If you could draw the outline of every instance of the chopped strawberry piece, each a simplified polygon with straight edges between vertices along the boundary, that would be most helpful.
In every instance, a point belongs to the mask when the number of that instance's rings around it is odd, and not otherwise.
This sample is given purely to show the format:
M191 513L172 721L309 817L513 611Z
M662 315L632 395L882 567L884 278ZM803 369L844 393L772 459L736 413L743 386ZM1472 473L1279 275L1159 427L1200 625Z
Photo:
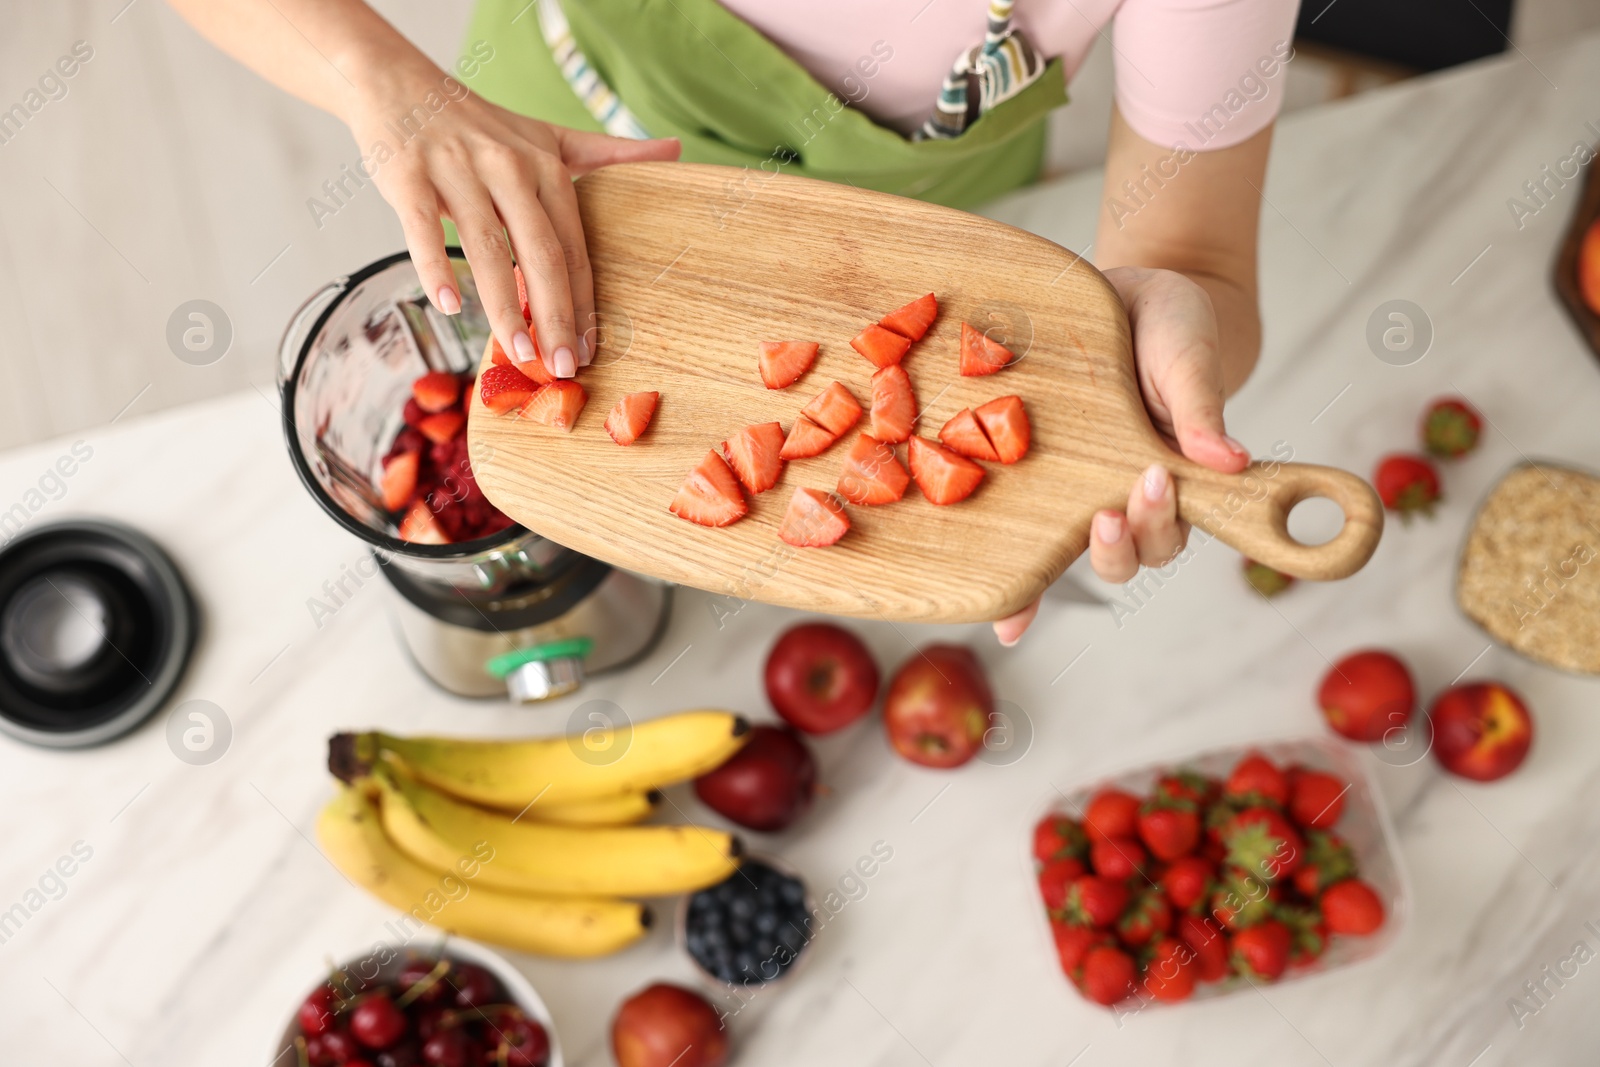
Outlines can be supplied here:
M930 502L941 505L956 503L968 497L977 487L985 475L985 470L973 461L915 435L909 442L910 474Z
M465 415L457 408L425 416L417 428L430 441L437 444L450 441L460 433L465 424Z
M531 324L532 318L531 306L525 277L519 265L514 265L513 270L521 313L525 323Z
M402 411L402 417L405 424L411 427L418 427L427 415L413 396L406 399Z
M772 422L746 427L722 445L723 454L740 481L751 494L758 494L772 488L779 479L784 461L781 454L785 443L784 434L780 423Z
M441 412L455 405L459 394L460 382L456 375L450 372L436 371L424 375L415 380L412 385L413 396L423 412L432 413Z
M895 365L878 370L872 378L871 418L872 436L885 443L901 443L909 437L917 417L917 406L910 378L902 367Z
M911 479L890 446L867 434L861 434L849 454L837 485L837 493L848 502L863 505L877 505L900 501Z
M796 419L780 451L780 458L784 460L799 459L819 455L835 442L839 436L831 433L802 415Z
M930 327L937 314L938 306L935 294L929 293L886 315L879 321L879 325L914 342L921 339Z
M824 547L836 543L850 528L849 519L842 504L832 495L816 489L798 488L792 497L779 529L779 538L794 547Z
M819 346L816 342L792 341L762 342L760 346L759 366L762 379L768 389L782 389L792 384L805 374L817 357Z
M538 357L539 348L536 339L534 343L536 358L526 363L514 363L496 340L491 339L491 363L496 366L512 367L520 371L537 385L547 384L557 379L544 368L542 358Z
M863 412L861 406L845 386L835 380L802 409L802 414L837 438L850 429L860 418Z
M604 425L606 430L617 444L625 446L633 444L649 425L659 400L659 391L645 391L629 394L621 398L608 415Z
M398 535L400 539L409 542L423 544L448 544L449 540L433 513L424 500L418 499L413 502L399 524Z
M872 324L861 331L850 343L853 348L879 368L897 364L903 359L911 344L909 339L878 324Z
M480 395L485 407L496 414L502 414L524 406L534 393L535 383L515 367L495 365L487 369L479 380Z
M1007 464L1015 463L1026 455L1031 443L1031 427L1020 396L1010 395L990 401L977 408L975 414L992 444L1000 462Z
M678 516L703 526L716 527L729 525L747 514L748 507L734 473L716 450L710 450L702 461L687 477L670 504L669 509Z
M493 365L500 366L513 366L512 362L497 339L491 338L490 358Z
M961 336L960 363L960 374L964 376L982 376L996 373L1016 358L1011 351L963 321Z
M546 425L570 432L587 400L587 393L580 384L570 378L553 382L538 389L522 410L522 417L537 424Z
M420 456L417 452L408 451L396 454L385 463L380 480L380 489L385 509L392 512L400 510L412 500L417 486Z
M969 458L998 463L1000 457L973 411L969 409L962 409L943 426L939 432L940 441L951 450Z

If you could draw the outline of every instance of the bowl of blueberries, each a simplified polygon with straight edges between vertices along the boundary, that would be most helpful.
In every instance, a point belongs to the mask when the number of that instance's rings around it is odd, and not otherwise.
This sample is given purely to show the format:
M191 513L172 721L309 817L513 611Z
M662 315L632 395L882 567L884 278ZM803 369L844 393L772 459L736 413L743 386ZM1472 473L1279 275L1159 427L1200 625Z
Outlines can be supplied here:
M340 964L305 995L280 1040L274 1067L478 1067L563 1067L564 1063L547 1007L523 975L496 954L474 943L451 938L434 948L396 949L385 946Z
M791 977L805 958L812 934L812 900L802 879L790 868L769 856L746 856L739 869L722 882L683 897L677 913L677 940L704 979L715 986L771 987Z

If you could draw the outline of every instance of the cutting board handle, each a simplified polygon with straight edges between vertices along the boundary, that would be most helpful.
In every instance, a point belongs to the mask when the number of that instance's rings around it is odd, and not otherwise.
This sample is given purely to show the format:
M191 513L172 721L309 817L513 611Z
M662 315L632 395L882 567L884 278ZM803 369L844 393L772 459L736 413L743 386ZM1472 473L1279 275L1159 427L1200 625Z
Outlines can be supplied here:
M1269 461L1253 463L1238 474L1224 474L1187 463L1175 469L1180 517L1263 564L1299 578L1322 581L1344 578L1361 568L1374 552L1383 529L1383 510L1377 495L1365 481L1343 470L1315 465ZM1315 497L1328 498L1340 507L1344 520L1339 534L1323 544L1306 546L1289 535L1288 514L1300 501Z

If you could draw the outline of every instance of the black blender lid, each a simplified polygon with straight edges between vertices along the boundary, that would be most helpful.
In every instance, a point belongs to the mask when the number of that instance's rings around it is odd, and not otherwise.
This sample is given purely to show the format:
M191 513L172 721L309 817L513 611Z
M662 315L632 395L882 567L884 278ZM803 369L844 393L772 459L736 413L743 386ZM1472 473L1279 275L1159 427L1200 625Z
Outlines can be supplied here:
M0 731L32 744L57 748L84 747L106 742L135 728L166 703L185 671L197 634L197 613L183 578L163 549L138 531L114 522L78 520L58 522L27 531L0 548Z

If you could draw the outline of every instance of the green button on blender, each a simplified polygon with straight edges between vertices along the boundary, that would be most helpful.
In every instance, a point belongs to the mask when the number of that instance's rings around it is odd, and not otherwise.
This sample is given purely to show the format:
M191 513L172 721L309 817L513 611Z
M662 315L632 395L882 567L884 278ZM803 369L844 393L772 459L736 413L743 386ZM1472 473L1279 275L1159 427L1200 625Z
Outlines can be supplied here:
M536 645L495 656L485 663L485 670L490 674L505 681L509 697L516 702L528 703L555 698L576 690L583 682L583 660L593 649L594 641L587 637L577 637Z

